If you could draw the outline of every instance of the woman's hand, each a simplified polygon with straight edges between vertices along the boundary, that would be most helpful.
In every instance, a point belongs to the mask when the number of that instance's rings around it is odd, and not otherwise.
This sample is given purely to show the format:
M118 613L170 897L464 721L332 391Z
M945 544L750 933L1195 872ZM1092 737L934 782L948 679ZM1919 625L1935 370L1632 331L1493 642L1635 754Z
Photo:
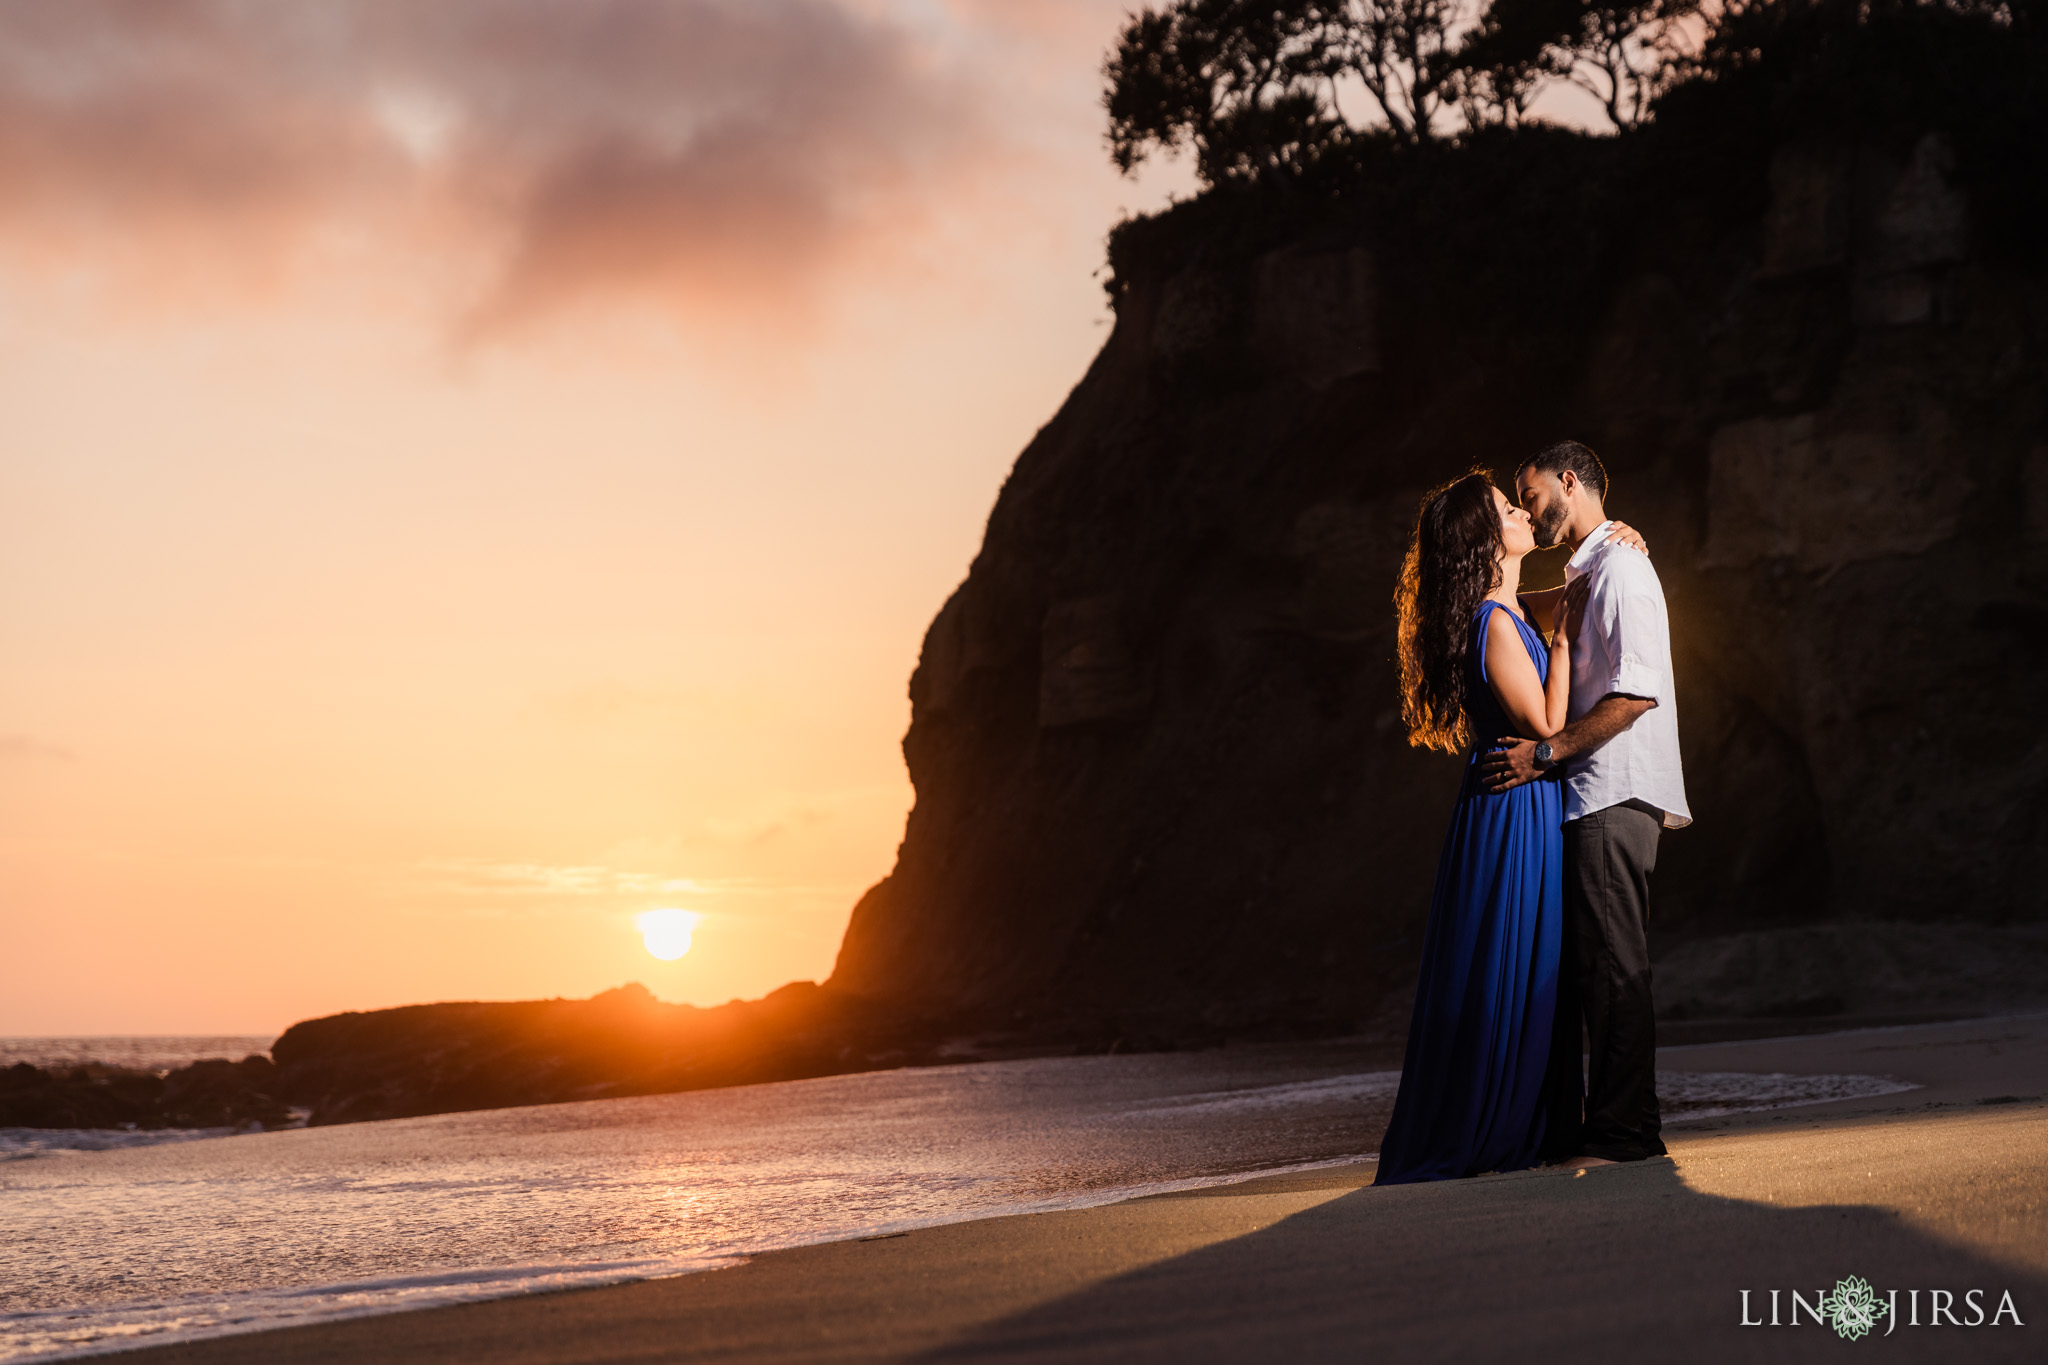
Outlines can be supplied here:
M1554 626L1555 609L1563 597L1564 589L1561 585L1553 588L1528 591L1519 594L1519 599L1528 620L1541 632L1548 633Z
M1591 578L1583 575L1566 587L1555 611L1555 626L1552 643L1553 653L1562 648L1568 653L1570 641L1574 634L1583 627L1587 602L1590 596Z
M1615 521L1607 539L1612 542L1627 546L1641 552L1647 557L1649 553L1646 541L1641 534L1625 522Z

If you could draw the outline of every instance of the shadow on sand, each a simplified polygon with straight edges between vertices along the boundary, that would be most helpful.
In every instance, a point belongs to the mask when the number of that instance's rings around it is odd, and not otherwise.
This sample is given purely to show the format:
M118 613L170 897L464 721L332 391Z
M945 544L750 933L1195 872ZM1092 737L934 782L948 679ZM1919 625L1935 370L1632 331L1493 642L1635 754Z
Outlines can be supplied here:
M1161 1262L976 1329L920 1360L1200 1361L1801 1360L1848 1352L1853 1359L1973 1361L2042 1357L2048 1284L1911 1228L1891 1210L1849 1204L1785 1209L1692 1191L1669 1159L1587 1173L1535 1172L1441 1185L1355 1190L1252 1234ZM1800 1327L1741 1327L1741 1289L1750 1289L1751 1316L1769 1322L1770 1289L1780 1289L1782 1322L1796 1287L1811 1301L1847 1276L1862 1276L1880 1292L1897 1289L1902 1320L1917 1288L1923 1324L1934 1288L1955 1294L1955 1317L1967 1323L1964 1291L1984 1289L1984 1326L1879 1326L1863 1340L1847 1340L1802 1314ZM2006 1290L2025 1326L1989 1324ZM1227 1191L1163 1197L1231 1197Z

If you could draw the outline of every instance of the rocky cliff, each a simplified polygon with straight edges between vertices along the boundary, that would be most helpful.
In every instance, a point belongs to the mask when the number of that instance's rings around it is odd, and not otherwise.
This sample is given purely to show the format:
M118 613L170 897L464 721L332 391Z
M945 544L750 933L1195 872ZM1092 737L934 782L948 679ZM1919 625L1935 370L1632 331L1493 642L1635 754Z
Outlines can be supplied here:
M967 1030L1096 1044L1179 1045L1230 1035L1341 1030L1400 1013L1459 762L1408 749L1397 717L1390 590L1421 490L1476 463L1509 477L1520 456L1564 435L1591 443L1614 477L1609 509L1647 533L1673 615L1679 712L1695 826L1665 838L1656 888L1659 943L1821 922L1920 921L1995 926L2048 919L2041 877L2048 767L2035 718L2048 694L2048 279L2012 216L2015 169L1928 122L1790 122L1764 102L1735 119L1721 93L1625 144L1539 129L1482 136L1450 153L1389 153L1334 191L1289 199L1215 191L1113 238L1115 330L1085 378L1015 464L968 576L930 625L910 688L914 717L903 747L918 794L896 867L856 908L831 984L844 992L938 1009Z

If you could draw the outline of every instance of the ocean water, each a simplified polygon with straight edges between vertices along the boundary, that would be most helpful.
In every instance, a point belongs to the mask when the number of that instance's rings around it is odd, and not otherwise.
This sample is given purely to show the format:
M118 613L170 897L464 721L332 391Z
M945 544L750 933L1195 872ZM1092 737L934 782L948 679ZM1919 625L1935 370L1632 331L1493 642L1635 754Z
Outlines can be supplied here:
M237 1062L252 1054L267 1054L275 1035L170 1035L166 1036L25 1037L0 1038L0 1069L23 1062L46 1068L101 1062L137 1070L169 1071L196 1061L218 1057Z
M0 1361L48 1360L259 1328L713 1268L758 1251L1001 1214L1090 1206L1130 1196L1358 1159L1374 1151L1391 1109L1399 1073L1367 1068L1368 1054L1341 1042L1156 1055L1046 1059L904 1070L709 1091L128 1146L49 1140L0 1158ZM1669 1074L1660 1081L1674 1117L1815 1102L1907 1088L1880 1078Z

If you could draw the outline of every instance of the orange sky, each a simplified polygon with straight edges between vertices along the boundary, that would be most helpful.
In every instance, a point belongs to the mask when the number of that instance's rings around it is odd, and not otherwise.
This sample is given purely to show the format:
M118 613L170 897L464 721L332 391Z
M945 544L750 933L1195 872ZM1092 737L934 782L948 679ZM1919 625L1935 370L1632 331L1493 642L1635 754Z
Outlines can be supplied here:
M889 868L911 796L898 748L921 631L965 570L1007 465L1082 372L1108 325L1096 272L1106 227L1183 180L1120 181L1101 155L1096 70L1120 1L675 0L667 4L82 3L0 17L0 553L0 1034L265 1031L320 1013L436 999L580 996L637 978L666 998L710 1004L827 974L853 900ZM665 905L702 912L693 952L672 964L646 954L632 917Z
M322 1013L439 999L580 996L637 978L665 998L709 1004L828 974L852 902L890 867L911 795L898 748L922 629L967 568L1003 473L1083 371L1109 326L1098 274L1107 227L1190 187L1184 167L1121 180L1102 153L1098 69L1126 0L265 0L70 0L0 10L0 936L0 1034L264 1031ZM671 964L647 955L631 921L660 906L701 912L693 952Z

